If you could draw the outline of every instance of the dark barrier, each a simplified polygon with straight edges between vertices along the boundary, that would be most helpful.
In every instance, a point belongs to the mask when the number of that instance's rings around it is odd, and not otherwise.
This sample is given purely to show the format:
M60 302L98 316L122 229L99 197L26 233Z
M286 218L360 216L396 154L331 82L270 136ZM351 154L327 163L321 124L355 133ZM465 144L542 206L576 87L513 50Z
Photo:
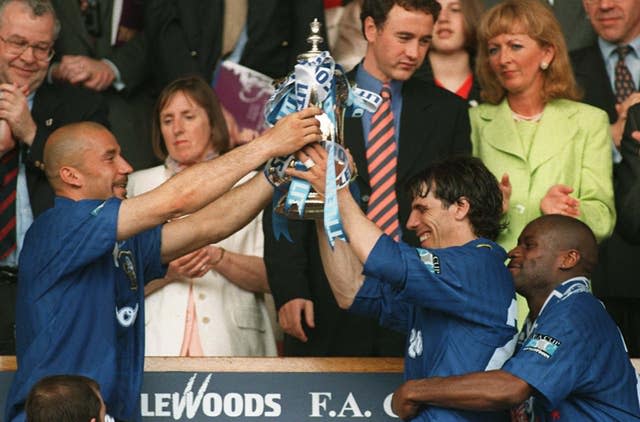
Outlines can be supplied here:
M213 418L218 421L273 421L295 422L337 419L341 421L399 421L392 414L390 406L391 394L402 381L402 360L398 358L146 358L145 373L141 402L141 410L144 421L208 421ZM3 412L9 384L16 368L15 357L0 357L0 408ZM640 359L633 359L632 363L640 372Z
M390 405L391 394L402 381L402 360L396 358L146 358L145 373L141 402L142 420L155 421L208 421L213 417L221 421L261 421L266 420L298 422L337 419L343 421L357 420L384 421L398 421L393 416ZM0 409L4 409L6 396L15 366L15 358L0 356Z

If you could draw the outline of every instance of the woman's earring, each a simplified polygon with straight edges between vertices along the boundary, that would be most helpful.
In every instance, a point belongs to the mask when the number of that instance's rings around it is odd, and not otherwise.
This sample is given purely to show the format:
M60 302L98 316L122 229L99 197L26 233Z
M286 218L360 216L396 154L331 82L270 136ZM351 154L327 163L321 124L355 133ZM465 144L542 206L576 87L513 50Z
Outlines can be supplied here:
M549 65L549 63L545 62L541 62L540 67L541 71L542 69L543 71L548 69Z

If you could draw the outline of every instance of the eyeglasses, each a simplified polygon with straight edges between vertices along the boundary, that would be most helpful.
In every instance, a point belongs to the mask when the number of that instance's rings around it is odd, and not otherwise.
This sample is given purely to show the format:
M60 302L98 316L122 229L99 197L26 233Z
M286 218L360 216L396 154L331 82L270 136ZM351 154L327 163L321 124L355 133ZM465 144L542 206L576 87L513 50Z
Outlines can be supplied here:
M44 62L49 62L54 56L55 52L51 45L41 43L37 44L31 44L27 41L23 39L16 39L12 38L6 39L0 36L0 40L6 44L8 54L18 57L24 53L31 46L33 56L39 61Z

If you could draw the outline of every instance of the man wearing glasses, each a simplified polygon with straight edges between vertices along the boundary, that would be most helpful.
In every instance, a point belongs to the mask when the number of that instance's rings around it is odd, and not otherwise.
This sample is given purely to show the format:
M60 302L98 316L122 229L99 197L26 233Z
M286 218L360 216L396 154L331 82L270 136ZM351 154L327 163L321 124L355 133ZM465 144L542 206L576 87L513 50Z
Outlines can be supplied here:
M54 53L52 47L59 30L59 24L52 7L47 0L0 0L0 355L15 355L15 302L18 260L24 235L35 217L53 205L53 194L43 171L44 166L42 157L45 141L56 128L72 122L87 120L107 124L107 109L98 95L70 86L43 84L50 61Z
M614 154L614 186L618 189L625 184L633 182L621 178L626 163L620 163L622 156L621 142L629 108L640 102L640 3L636 0L583 0L583 6L598 37L592 46L573 52L571 57L576 79L584 92L584 102L605 110L609 116L611 132L615 147ZM603 302L622 332L631 357L640 357L640 283L634 270L640 249L640 243L629 235L629 228L619 222L611 236L600 244L600 263L594 272L592 285L594 293ZM624 207L620 196L616 194L616 208ZM631 149L636 149L631 138L627 146Z

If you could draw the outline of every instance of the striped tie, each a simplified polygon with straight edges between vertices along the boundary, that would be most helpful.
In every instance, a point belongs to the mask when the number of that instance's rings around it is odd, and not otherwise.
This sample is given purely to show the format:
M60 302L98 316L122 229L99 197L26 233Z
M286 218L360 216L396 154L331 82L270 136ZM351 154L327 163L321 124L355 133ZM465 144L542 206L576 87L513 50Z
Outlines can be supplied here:
M395 189L396 182L397 150L395 135L394 117L391 107L391 92L388 84L384 84L381 91L382 103L372 117L366 152L370 180L371 192L368 206L367 217L377 225L385 233L397 241L400 239L400 229L398 217L398 207Z
M15 230L16 224L16 211L15 207L16 193L16 182L18 170L18 149L17 147L3 155L0 159L0 165L2 169L0 172L2 175L0 190L0 259L3 259L10 255L16 248L16 234Z
M619 59L616 64L614 74L616 97L617 103L622 103L635 91L634 82L628 67L626 65L625 58L631 50L631 48L628 44L623 46L620 46L616 49Z

